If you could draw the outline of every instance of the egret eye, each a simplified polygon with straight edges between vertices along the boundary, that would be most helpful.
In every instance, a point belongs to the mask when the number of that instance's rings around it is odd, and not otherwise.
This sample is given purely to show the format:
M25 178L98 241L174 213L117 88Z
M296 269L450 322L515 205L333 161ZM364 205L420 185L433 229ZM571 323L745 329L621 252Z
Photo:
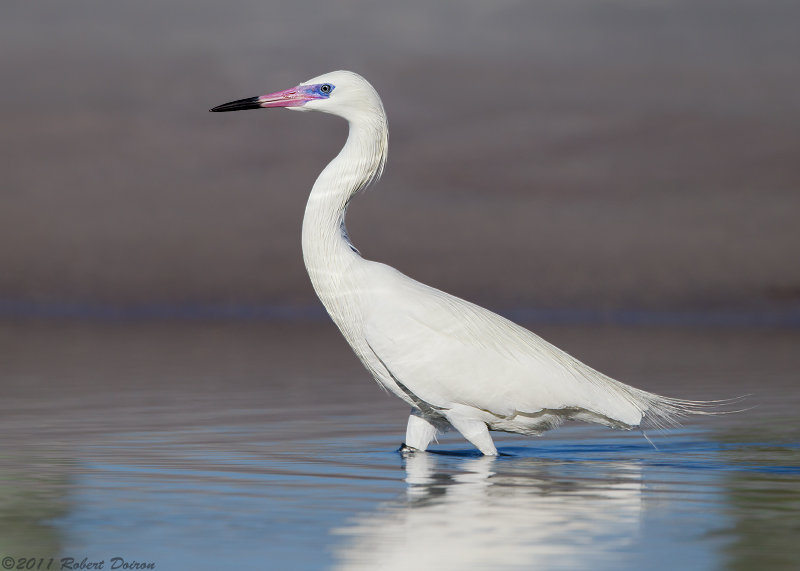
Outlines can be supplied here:
M332 90L332 86L329 84L323 84L320 88L320 92L324 94L329 94Z

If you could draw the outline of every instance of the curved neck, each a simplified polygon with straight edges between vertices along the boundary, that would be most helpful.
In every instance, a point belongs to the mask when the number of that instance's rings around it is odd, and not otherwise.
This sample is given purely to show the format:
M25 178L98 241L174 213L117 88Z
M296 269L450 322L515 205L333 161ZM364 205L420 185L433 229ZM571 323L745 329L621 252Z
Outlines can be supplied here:
M388 138L387 120L381 111L365 117L350 119L348 139L341 152L323 171L314 184L307 205L303 222L302 245L305 264L315 289L326 308L331 312L334 284L341 281L342 275L355 262L362 259L349 241L344 222L347 205L352 197L379 177L385 164Z

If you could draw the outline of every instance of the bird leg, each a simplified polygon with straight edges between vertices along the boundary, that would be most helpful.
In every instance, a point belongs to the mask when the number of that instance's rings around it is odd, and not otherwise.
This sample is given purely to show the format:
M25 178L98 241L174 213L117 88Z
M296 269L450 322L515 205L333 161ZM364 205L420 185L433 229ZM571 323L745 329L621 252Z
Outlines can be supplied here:
M419 410L414 409L409 417L405 442L405 446L421 451L425 451L430 442L435 438L437 431L437 427L429 420L425 418Z
M496 448L490 435L486 423L482 421L473 419L466 419L452 416L448 416L447 419L452 425L457 430L470 442L474 445L486 456L496 456L497 452Z

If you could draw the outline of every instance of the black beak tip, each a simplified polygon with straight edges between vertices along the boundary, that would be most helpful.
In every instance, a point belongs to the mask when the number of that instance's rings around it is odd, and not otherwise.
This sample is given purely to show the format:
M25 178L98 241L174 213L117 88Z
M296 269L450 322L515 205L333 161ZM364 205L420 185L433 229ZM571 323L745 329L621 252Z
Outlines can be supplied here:
M257 96L234 101L217 106L209 110L211 112L223 112L253 109L257 109L261 108L258 102L259 97Z

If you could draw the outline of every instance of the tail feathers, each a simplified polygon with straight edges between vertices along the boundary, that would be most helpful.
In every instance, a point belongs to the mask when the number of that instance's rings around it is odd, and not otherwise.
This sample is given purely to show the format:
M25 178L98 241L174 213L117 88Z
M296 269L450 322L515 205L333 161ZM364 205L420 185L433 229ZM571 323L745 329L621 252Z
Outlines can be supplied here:
M687 417L696 415L713 416L741 412L746 409L732 410L715 410L724 407L729 407L743 401L748 395L727 399L707 401L700 401L677 399L633 389L633 397L642 412L642 419L638 427L651 427L656 429L663 430L680 426L681 420Z
M697 415L712 416L735 413L744 410L717 410L742 402L748 395L733 398L708 401L685 400L667 397L641 390L613 379L562 353L562 359L576 378L583 379L609 396L616 405L609 411L595 410L591 411L617 423L607 425L625 429L652 427L661 430L678 427L684 418Z

